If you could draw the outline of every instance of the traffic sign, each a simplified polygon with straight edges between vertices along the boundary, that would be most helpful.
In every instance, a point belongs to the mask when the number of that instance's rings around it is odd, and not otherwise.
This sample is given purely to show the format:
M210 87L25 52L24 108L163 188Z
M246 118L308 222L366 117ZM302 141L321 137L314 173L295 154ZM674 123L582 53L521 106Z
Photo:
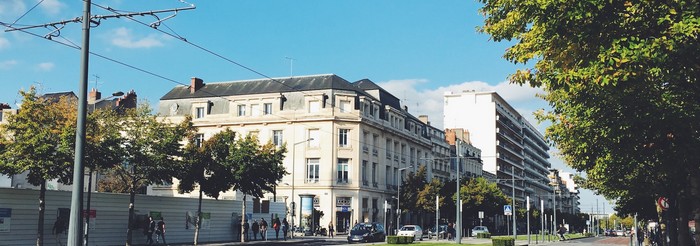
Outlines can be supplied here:
M668 198L664 197L660 197L657 201L657 203L662 210L667 210L669 207L669 203Z
M512 215L512 209L511 205L504 205L504 215L508 216Z

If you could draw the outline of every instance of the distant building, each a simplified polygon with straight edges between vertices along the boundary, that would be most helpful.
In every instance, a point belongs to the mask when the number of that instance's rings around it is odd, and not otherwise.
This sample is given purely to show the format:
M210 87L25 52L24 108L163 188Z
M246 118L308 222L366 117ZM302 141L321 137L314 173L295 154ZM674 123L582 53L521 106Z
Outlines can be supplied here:
M480 150L483 163L484 176L491 176L498 180L505 180L509 182L499 182L498 186L506 195L511 196L513 187L511 180L515 180L515 193L516 207L524 207L526 196L530 196L531 204L535 207L539 207L540 199L546 201L545 206L552 208L551 196L552 188L548 184L547 174L551 165L548 160L549 156L547 152L549 148L541 134L505 100L495 92L464 91L459 93L447 92L444 96L444 123L446 128L462 128L468 131L473 145Z

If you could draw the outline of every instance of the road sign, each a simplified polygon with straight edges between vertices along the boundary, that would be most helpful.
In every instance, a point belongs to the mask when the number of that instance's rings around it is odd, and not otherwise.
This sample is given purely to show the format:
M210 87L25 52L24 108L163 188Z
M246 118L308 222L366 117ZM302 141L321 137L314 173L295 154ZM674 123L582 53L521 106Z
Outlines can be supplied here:
M664 197L660 197L657 201L658 204L662 210L667 210L669 207L669 203L668 198Z
M478 213L478 217L481 219L485 218L484 217L484 211L479 211Z
M504 215L508 216L512 215L512 209L511 205L504 205Z

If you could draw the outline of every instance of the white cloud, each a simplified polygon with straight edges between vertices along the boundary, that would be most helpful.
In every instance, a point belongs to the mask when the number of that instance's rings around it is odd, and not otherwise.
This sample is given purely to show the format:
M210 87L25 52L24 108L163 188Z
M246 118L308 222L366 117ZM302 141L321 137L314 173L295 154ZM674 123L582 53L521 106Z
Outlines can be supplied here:
M26 7L23 1L24 0L0 0L0 18L8 18L12 16L18 17L26 11Z
M66 5L58 0L43 0L43 2L39 5L42 10L47 13L51 15L55 15L61 12L61 11Z
M1 50L10 46L10 43L8 39L1 36L0 37L0 50Z
M7 70L11 69L12 68L19 63L15 60L7 60L5 61L0 61L0 69Z
M44 63L40 63L36 65L37 70L42 71L51 71L55 66L55 64L51 62L42 62Z
M142 38L136 38L132 31L126 28L122 27L114 30L111 35L111 43L116 46L124 48L144 48L159 47L164 45L160 38L156 35L152 34Z

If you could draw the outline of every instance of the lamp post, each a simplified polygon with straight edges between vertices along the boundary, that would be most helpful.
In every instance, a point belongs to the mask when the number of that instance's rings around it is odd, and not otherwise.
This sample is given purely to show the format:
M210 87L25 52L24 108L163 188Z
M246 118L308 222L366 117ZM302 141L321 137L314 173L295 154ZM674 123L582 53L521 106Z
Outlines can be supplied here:
M397 192L397 221L396 225L397 233L400 223L401 214L400 207L400 191L401 183L398 181L400 180L399 177L402 176L401 173L401 171L406 170L404 169L412 168L412 165L407 167L401 168L398 169L397 182L397 187L398 185Z
M88 183L87 203L86 207L87 215L85 219L84 243L85 246L88 246L89 230L91 211L91 203L92 183L92 179L94 171L92 167L89 172ZM92 112L94 113L96 110L96 104L103 101L116 97L124 95L124 92L118 91L111 94L113 95L104 99L96 100L92 105Z
M514 170L514 166L511 166L512 189L512 198L513 224L513 232L514 240L517 239L517 232L516 221L517 215L515 205L515 181L514 174L515 176Z
M553 187L553 219L554 223L552 225L552 231L556 230L557 221L556 216L557 211L556 200L557 198L556 193L559 189L558 179L557 177L558 175L556 169L549 169L552 173L552 178L550 179L550 183Z
M294 194L295 188L295 154L296 146L303 143L314 140L313 138L309 138L307 139L293 144L292 157L292 172L291 199L292 197L291 208L292 213L291 217L292 227L292 231L291 238L294 238L294 234L295 226L296 228L294 217L295 219L295 204L294 200L295 200Z

